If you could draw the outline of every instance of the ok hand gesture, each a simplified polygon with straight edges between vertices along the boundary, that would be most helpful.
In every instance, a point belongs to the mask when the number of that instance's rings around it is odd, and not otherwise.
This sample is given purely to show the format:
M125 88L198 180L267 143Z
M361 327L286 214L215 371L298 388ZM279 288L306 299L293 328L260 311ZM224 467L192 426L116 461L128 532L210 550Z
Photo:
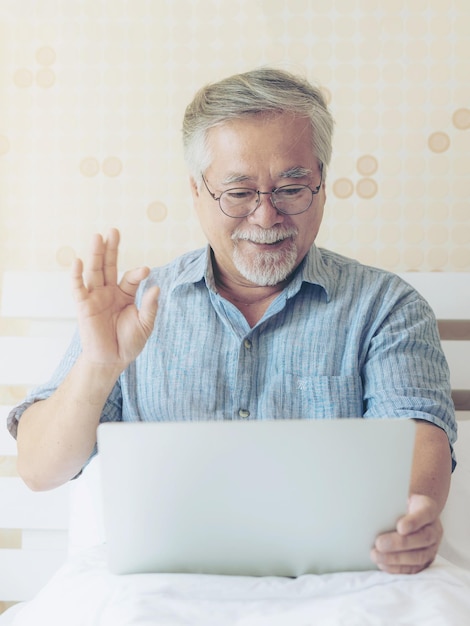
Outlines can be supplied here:
M85 267L80 259L75 260L72 271L73 290L78 310L78 321L82 346L82 356L91 363L109 368L118 375L136 358L143 348L152 331L158 306L158 287L151 287L145 292L139 311L135 304L135 296L140 282L148 276L150 270L146 266L126 272L118 284L117 260L120 235L118 229L111 229L106 240L100 235L95 235L92 241L89 261Z

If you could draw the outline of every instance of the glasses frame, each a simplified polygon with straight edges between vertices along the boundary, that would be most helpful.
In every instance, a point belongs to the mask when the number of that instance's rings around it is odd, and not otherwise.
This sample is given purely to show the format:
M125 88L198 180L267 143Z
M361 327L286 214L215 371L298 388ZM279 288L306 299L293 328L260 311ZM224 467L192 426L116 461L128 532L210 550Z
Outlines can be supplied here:
M323 164L320 162L320 172L321 176L320 183L313 189L308 185L297 185L293 184L280 186L272 189L271 191L265 192L246 187L236 187L228 189L223 192L218 196L210 190L203 173L201 171L201 176L205 186L209 194L213 200L218 202L220 210L228 217L235 219L241 219L247 217L255 212L261 204L261 195L269 195L273 206L279 213L286 215L298 215L307 211L313 203L314 196L318 194L323 183ZM311 200L307 207L301 211L298 211L294 213L284 211L276 206L275 195L278 191L290 186L296 186L309 189L312 194ZM220 201L223 195L234 190L245 190L254 191L257 195L257 199L256 206L248 212L242 215L233 216L229 214L223 209Z

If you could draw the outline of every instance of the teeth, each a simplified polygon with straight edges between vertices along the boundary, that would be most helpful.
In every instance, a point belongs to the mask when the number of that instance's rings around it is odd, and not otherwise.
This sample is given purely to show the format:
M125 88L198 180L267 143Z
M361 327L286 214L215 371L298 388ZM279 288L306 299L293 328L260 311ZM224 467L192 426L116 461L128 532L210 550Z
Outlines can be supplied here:
M285 238L260 237L256 237L250 236L242 235L237 238L244 240L254 243L263 244L273 244L278 243L284 240Z
M273 245L282 241L281 239L273 240L274 241L269 240L257 239L252 239L251 241L254 243L269 245Z
M239 232L234 232L231 237L235 240L243 240L257 244L263 244L272 245L280 243L287 239L291 237L295 237L297 233L293 231L291 232L288 231L283 233L275 232L264 232L257 233Z

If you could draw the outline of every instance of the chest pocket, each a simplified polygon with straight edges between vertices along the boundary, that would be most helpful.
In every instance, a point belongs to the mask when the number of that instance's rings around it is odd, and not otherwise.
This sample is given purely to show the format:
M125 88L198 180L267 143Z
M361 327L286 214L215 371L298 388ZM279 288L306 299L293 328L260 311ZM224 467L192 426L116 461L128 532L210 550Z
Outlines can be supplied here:
M307 418L324 419L354 417L362 417L363 411L362 383L360 376L315 376L303 377L286 373L279 375L277 385L274 385L271 400L273 404L271 408L266 407L266 411L273 412L278 416L296 418Z

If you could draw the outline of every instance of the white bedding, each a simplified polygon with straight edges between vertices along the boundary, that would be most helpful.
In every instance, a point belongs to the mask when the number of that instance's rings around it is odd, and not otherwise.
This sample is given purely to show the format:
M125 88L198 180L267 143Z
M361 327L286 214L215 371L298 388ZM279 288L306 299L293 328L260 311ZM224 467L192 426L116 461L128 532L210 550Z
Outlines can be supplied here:
M98 546L71 557L35 599L0 617L0 626L211 626L306 626L310 625L333 626L405 626L463 626L470 622L470 572L458 567L439 557L430 568L414 576L396 576L376 571L303 576L296 579L268 577L264 578L168 574L152 574L121 576L112 575L106 570L104 546Z

